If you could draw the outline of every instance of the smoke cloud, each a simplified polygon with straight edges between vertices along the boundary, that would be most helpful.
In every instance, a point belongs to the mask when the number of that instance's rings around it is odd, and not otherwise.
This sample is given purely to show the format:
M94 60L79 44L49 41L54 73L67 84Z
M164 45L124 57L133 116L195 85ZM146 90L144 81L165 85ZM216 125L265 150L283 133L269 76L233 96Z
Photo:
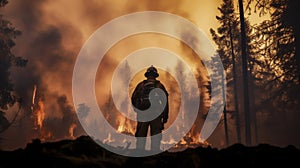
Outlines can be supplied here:
M28 59L29 61L26 67L21 69L17 68L12 70L12 79L15 85L16 92L24 101L22 107L22 115L16 124L5 133L3 140L1 144L1 148L13 149L18 147L22 147L34 138L40 138L44 135L49 135L47 140L56 140L64 138L70 138L70 127L75 124L74 132L74 136L85 134L78 121L72 102L72 79L73 67L80 49L84 43L95 30L105 23L117 17L128 13L149 10L155 10L168 12L180 15L191 20L203 24L200 19L205 19L209 17L198 14L199 9L194 6L200 3L196 1L188 3L182 0L166 1L145 1L141 2L131 1L114 1L106 0L74 1L26 0L20 0L18 1L11 1L3 10L5 15L18 29L22 31L22 35L17 38L14 52L19 55ZM144 46L158 46L167 48L171 50L175 49L179 56L184 53L186 48L182 48L181 43L169 37L154 35L156 34L147 34L143 37L138 35L134 37L130 37L119 43L108 52L99 66L97 75L96 88L99 104L107 112L104 116L109 119L111 119L110 123L116 128L119 122L115 120L119 115L109 95L110 83L112 74L118 63L126 54ZM37 131L33 129L34 125L31 108L32 103L33 85L37 86L37 97L41 97L45 107L45 118L43 122L43 129ZM174 110L174 115L170 116L170 125L175 118L179 107L176 103L180 103L178 88L173 78L167 73L162 73L163 78L161 80L170 92L174 94L171 105ZM200 88L205 89L205 83L208 79L205 70L201 64L195 53L189 52L187 58L182 58L192 66L198 78ZM207 105L201 103L200 114L195 122L200 123L203 121L202 114L205 114L208 108ZM195 136L200 130L201 125L192 129ZM204 3L199 7L206 12L205 5L211 3ZM210 23L215 18L215 14L212 14ZM217 10L214 4L215 9L210 9L213 11ZM137 78L141 79L142 74ZM200 63L195 65L195 61ZM207 27L206 33L210 27ZM132 87L136 84L133 82Z

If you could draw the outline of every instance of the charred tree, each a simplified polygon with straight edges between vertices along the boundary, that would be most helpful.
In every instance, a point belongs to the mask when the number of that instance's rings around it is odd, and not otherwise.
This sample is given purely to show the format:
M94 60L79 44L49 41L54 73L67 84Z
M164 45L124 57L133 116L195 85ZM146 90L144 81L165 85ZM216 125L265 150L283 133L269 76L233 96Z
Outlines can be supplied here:
M237 138L237 142L240 143L241 143L240 123L239 111L238 104L237 87L236 63L236 58L234 48L233 41L232 28L230 20L228 23L229 28L230 44L231 51L231 55L232 61L231 59L232 64L233 84L234 98L233 96L234 102L235 119L236 126Z
M251 117L249 109L249 104L248 77L248 71L247 50L246 35L245 24L244 11L243 4L243 0L239 0L239 10L240 18L241 44L242 65L243 77L243 88L244 101L244 105L245 123L245 137L246 143L247 145L251 145Z

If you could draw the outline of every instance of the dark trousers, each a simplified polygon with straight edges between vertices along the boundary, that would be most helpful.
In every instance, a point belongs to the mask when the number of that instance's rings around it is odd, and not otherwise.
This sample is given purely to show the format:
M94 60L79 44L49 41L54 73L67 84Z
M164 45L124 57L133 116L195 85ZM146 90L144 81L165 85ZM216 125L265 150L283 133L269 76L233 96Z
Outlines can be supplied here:
M162 132L163 128L162 118L160 117L148 122L139 122L137 123L137 127L135 135L137 137L147 137L148 129L150 126L151 142L151 150L156 150L156 151L160 150L160 144L162 139L162 135L160 133ZM136 148L140 150L145 150L146 140L145 138L137 138L136 144ZM153 135L156 135L154 138ZM157 135L158 134L160 135Z

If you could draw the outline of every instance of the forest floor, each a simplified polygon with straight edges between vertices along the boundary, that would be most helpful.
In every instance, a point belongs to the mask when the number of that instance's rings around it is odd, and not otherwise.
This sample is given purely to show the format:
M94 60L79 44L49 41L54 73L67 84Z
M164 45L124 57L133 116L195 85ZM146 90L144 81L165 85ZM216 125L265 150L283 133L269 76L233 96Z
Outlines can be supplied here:
M55 142L49 142L41 143L40 139L35 139L24 148L17 149L12 151L0 151L0 168L23 167L35 167L52 168L56 167L71 168L87 167L96 168L110 168L129 167L133 168L138 167L170 167L174 168L189 167L199 167L203 168L208 167L250 167L282 167L300 167L300 150L291 145L286 147L279 147L266 144L262 144L255 146L247 146L240 144L235 144L223 149L217 149L209 146L205 147L189 148L179 152L170 152L166 151L156 155L145 157L128 157L119 155L111 152L103 148L96 143L88 136L81 136L74 140L63 140Z

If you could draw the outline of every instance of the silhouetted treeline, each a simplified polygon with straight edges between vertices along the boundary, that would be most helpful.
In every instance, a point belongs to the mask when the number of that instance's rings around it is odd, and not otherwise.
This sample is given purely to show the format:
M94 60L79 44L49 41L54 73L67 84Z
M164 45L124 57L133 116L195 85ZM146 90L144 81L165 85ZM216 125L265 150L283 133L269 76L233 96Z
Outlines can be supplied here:
M226 75L227 95L227 104L226 110L233 113L225 113L228 117L231 124L226 132L230 138L230 143L245 142L251 141L253 145L263 142L283 145L288 144L295 144L299 145L300 140L299 131L295 128L299 127L299 122L296 120L300 117L298 111L300 104L300 98L298 94L300 90L299 79L300 67L297 47L299 44L297 37L299 26L294 20L297 13L295 9L299 5L299 1L287 0L267 0L262 3L258 3L261 1L249 0L244 2L245 7L244 11L245 15L245 20L241 19L240 11L235 8L237 1L229 0L224 0L219 8L220 14L216 18L220 24L218 30L211 29L211 34L217 46L217 51L222 60ZM253 23L249 20L253 14L267 19L257 23ZM241 24L244 24L245 42L242 44L242 36ZM242 65L246 54L246 66ZM246 52L242 53L244 47Z

